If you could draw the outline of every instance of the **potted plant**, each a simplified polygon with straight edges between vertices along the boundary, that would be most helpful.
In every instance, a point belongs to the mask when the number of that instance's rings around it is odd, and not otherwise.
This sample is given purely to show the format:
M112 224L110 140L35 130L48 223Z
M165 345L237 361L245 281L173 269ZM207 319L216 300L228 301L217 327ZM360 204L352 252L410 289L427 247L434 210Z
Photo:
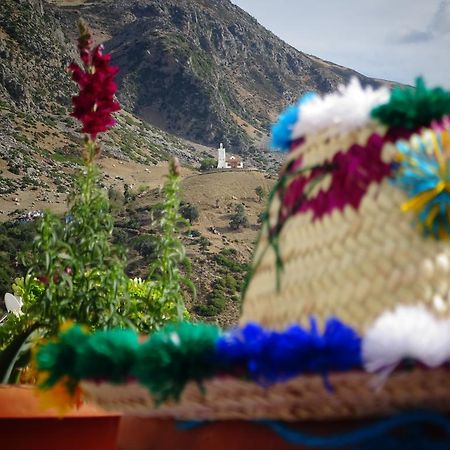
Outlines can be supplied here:
M110 55L103 54L102 47L94 45L90 29L81 21L78 47L82 64L71 64L69 68L73 79L79 86L79 93L73 97L73 116L81 122L84 141L82 152L83 166L69 198L70 209L63 219L47 211L40 221L30 257L27 262L29 269L25 277L16 281L13 287L16 297L24 304L0 324L0 429L2 436L13 436L14 449L29 447L47 449L76 448L101 450L114 448L119 418L118 414L108 414L85 405L79 408L79 393L68 379L63 379L41 398L41 403L49 402L58 409L43 411L40 407L33 388L29 384L38 383L45 386L48 381L43 377L37 381L33 367L29 363L33 349L42 341L53 337L65 322L77 322L92 330L105 330L115 327L136 329L143 333L149 333L167 321L182 320L186 315L180 283L190 284L189 280L183 279L178 266L186 259L183 244L174 236L182 219L179 213L179 162L173 161L170 165L169 174L164 188L165 198L160 217L161 237L158 244L159 260L151 265L149 280L129 279L125 273L125 255L121 248L111 243L113 220L107 195L100 186L99 170L96 163L101 151L98 135L105 132L115 124L112 114L121 108L114 96L117 88L113 78L119 69L110 66ZM13 386L6 384L19 381L29 386ZM18 430L13 435L7 430ZM82 339L82 335L72 338Z

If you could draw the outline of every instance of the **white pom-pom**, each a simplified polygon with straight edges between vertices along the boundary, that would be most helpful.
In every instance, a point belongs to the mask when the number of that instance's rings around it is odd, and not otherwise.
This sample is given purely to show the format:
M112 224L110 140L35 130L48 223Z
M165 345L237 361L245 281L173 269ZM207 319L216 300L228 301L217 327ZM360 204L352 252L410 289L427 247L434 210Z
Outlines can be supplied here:
M385 86L374 90L370 85L363 89L357 78L353 78L347 86L340 86L337 92L329 94L323 97L316 97L301 106L300 115L300 119L293 128L292 139L296 139L309 134L313 134L328 129L329 134L342 134L349 131L363 126L371 120L370 115L372 109L388 101L390 95L389 91Z
M450 356L450 321L437 319L422 306L399 306L392 312L387 312L378 318L364 336L362 344L362 352L365 369L370 372L385 371L391 372L404 358L410 358L419 361L429 367L437 367L446 362Z

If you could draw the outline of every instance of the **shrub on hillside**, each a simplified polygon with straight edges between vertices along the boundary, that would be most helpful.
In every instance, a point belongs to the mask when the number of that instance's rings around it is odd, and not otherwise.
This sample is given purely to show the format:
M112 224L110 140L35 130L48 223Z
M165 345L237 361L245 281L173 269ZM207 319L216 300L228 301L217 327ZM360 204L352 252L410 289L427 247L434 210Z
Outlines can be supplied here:
M214 255L214 259L219 265L224 267L233 272L240 273L244 273L247 269L247 265L239 262L236 259L237 251L231 248L223 248L218 254Z
M226 300L222 286L215 286L209 295L206 304L198 305L195 308L196 313L202 316L210 317L215 316L223 312L226 304Z
M242 227L247 227L249 224L248 218L246 214L244 206L241 204L237 204L239 205L236 205L235 211L231 217L230 220L229 225L232 230L237 230L241 228Z
M212 158L206 158L201 161L200 168L201 171L206 171L211 170L217 168L217 163L216 159Z
M190 224L193 224L199 217L199 212L198 208L194 205L190 203L188 203L182 202L180 206L180 213L185 219L189 221Z
M146 234L142 234L132 239L131 244L132 248L138 252L147 262L153 261L157 255L156 251L157 249L157 244L154 235Z
M200 249L200 250L205 251L206 251L211 244L210 240L204 236L201 236L198 241Z
M258 198L258 202L261 202L263 199L265 195L265 192L262 186L258 186L255 188L255 192Z

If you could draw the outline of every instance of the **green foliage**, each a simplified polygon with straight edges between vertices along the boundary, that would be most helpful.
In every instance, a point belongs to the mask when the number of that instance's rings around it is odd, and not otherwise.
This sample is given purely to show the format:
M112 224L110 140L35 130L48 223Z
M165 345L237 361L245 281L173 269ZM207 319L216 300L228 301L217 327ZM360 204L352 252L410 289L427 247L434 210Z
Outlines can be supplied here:
M247 264L241 263L237 260L237 251L232 248L224 248L219 253L214 256L214 259L221 269L222 276L213 281L211 285L212 289L207 299L206 303L196 305L195 308L196 313L202 316L211 317L216 316L224 311L227 300L231 299L236 300L237 293L239 292L243 274L247 271Z
M133 238L130 243L131 247L139 253L143 257L145 261L149 262L154 260L157 256L157 243L154 235L144 233Z
M237 204L239 205L236 205L235 211L231 217L230 220L229 225L232 230L237 230L242 227L247 227L249 224L248 218L246 214L244 206L241 204Z
M205 158L201 161L200 166L200 170L204 172L205 171L213 170L213 169L217 168L217 160L213 158Z
M54 159L84 164L83 171L71 189L70 208L65 221L47 211L37 225L35 238L24 234L20 239L12 239L0 230L0 256L3 260L0 271L0 289L9 290L11 280L20 275L13 287L15 294L23 297L24 305L20 316L9 315L7 320L0 328L0 375L8 374L17 360L20 350L25 348L36 329L42 337L55 335L64 321L71 320L87 325L90 329L103 330L112 327L138 327L143 334L157 329L166 321L182 320L188 316L183 301L182 284L193 288L191 281L182 274L189 266L183 245L179 239L180 229L185 221L179 213L179 192L178 167L173 164L164 190L165 200L158 222L158 230L161 235L156 244L149 246L149 240L141 241L139 249L147 258L157 257L151 265L148 280L142 283L129 280L124 271L125 259L122 249L111 243L113 227L110 200L118 207L122 201L122 193L109 192L109 197L102 189L99 173L94 161L101 150L92 134L84 137L83 153L72 157L70 146L53 154ZM127 136L116 133L122 139L125 152L134 153L142 160L138 150L147 144L136 129ZM14 184L0 183L6 189L29 185L31 178L25 173L20 181L13 179ZM69 184L64 176L56 172L53 176L59 192L65 191ZM54 354L52 358L40 362L44 368L56 364L71 363L58 359L60 355ZM15 270L18 264L14 257L19 250L26 250L23 270ZM199 70L206 71L209 62L196 55L194 63ZM83 342L75 335L70 335L74 342L67 341L67 349L72 345L74 351ZM14 158L8 162L11 171L17 174L21 171ZM131 202L135 194L128 189L124 194L123 202ZM52 126L56 125L55 118L43 117L43 121ZM30 143L21 135L17 135L24 143L37 145L37 135ZM94 359L96 350L101 349L101 339L91 351ZM159 153L158 160L165 156L162 147L155 147ZM35 40L25 39L20 39L33 47ZM189 220L194 220L195 211L190 211ZM15 28L15 36L22 36ZM75 142L82 141L69 137ZM55 55L59 49L53 48Z
M70 153L61 151L62 150L57 150L52 153L49 156L52 160L66 164L71 163L68 165L73 165L75 164L80 165L83 163L79 155L74 155Z
M155 225L159 233L156 240L155 257L150 264L147 280L141 283L129 284L132 307L131 317L138 322L139 329L146 333L159 328L165 322L185 320L188 316L184 303L183 285L189 288L195 296L195 288L190 279L181 272L181 267L189 269L191 263L186 256L185 248L180 238L182 224L187 224L179 212L180 206L179 166L177 161L172 160L166 182L163 189L164 197L159 216Z
M196 311L199 315L209 317L215 316L219 314L224 310L226 303L226 281L222 278L217 278L212 284L212 290L208 296L206 304L196 305Z
M34 242L27 280L39 279L44 284L44 292L39 302L25 303L23 312L30 317L38 318L47 335L57 334L60 323L66 320L72 320L87 324L94 329L100 329L131 325L127 317L127 278L124 272L125 261L119 249L110 243L113 226L107 195L98 186L98 172L94 164L87 164L85 170L79 178L71 199L72 205L69 211L68 219L64 222L50 213L45 213ZM33 286L27 282L24 289L28 292Z
M216 263L228 269L233 272L237 273L241 273L247 271L247 264L239 263L236 259L237 251L231 248L223 248L219 253L214 256Z
M187 235L194 238L200 238L201 236L201 232L198 230L194 229L187 231Z
M224 276L216 279L212 284L212 290L207 299L205 304L196 305L195 310L199 315L209 317L215 316L223 312L225 308L227 300L231 298L234 299L236 292L239 288L239 284L235 277L230 273L228 273Z
M190 224L193 224L199 217L199 212L198 208L194 205L190 203L186 203L182 202L180 205L180 207L179 211L183 218L189 221Z
M13 164L9 165L8 166L8 170L12 173L18 175L20 175L20 170L18 166Z
M231 274L227 274L224 280L226 288L232 292L233 292L237 291L238 287L238 283L234 276Z
M178 320L178 306L175 302L163 297L163 291L160 286L150 279L142 280L138 278L129 279L128 290L130 298L129 313L129 318L142 333L149 333L158 329L168 322L174 322ZM189 312L184 308L183 315L183 319L189 319ZM163 299L167 301L160 301Z
M208 357L213 351L219 335L219 329L215 326L182 322L175 325L168 325L162 330L155 333L139 348L136 363L133 369L133 375L152 392L158 403L171 398L178 399L186 384L190 379L200 383L206 378L214 373L214 361Z
M140 184L137 190L138 194L141 194L148 191L150 188L148 184Z
M11 377L17 373L16 363L21 349L25 344L32 332L38 328L39 324L38 318L31 318L27 315L22 314L18 315L14 314L9 314L8 318L0 327L0 382L9 382ZM35 279L26 279L22 277L16 279L12 286L13 294L21 297L25 305L36 303L41 297L43 293L43 285ZM28 291L24 288L27 283L29 286ZM10 290L11 286L9 286L8 291Z
M15 381L20 373L20 368L24 366L29 359L30 355L31 342L30 341L33 334L39 327L39 322L32 323L28 321L24 315L18 315L10 314L7 322L0 327L0 340L2 343L2 351L0 354L0 383L7 383Z
M3 298L5 292L11 292L11 283L14 278L25 274L26 269L20 263L20 255L29 251L37 226L37 222L32 222L22 223L15 221L0 224L0 298ZM1 349L1 340L0 347Z
M214 62L210 55L206 53L195 48L190 51L191 63L192 67L197 76L202 79L209 79L213 75L214 67Z
M206 304L201 304L196 306L195 310L200 316L211 317L217 316L218 314L222 313L225 307L226 303L226 299L223 292L219 289L214 289L208 297Z
M404 87L397 87L392 91L389 102L376 108L372 112L372 116L388 126L406 128L410 130L414 130L422 126L429 126L432 121L440 119L444 116L450 114L450 93L441 88L428 89L421 77L416 80L416 88Z
M45 285L32 276L28 275L27 277L17 277L12 285L12 288L14 295L21 297L26 304L31 304L35 303L41 299L45 291Z

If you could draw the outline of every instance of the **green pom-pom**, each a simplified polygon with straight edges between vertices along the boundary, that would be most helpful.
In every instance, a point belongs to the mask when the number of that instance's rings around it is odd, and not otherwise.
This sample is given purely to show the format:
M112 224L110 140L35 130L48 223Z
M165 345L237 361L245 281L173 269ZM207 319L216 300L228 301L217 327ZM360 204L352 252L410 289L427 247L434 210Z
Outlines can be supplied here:
M405 128L409 130L414 130L421 127L426 127L430 125L433 120L438 120L446 115L450 114L450 92L439 87L428 90L422 78L416 79L416 88L396 88L392 91L390 99L388 103L377 107L371 113L372 117L391 127L396 127Z
M79 350L87 340L89 338L89 334L79 326L74 326L60 333L57 341L48 343L39 349L35 357L36 365L39 372L48 372L48 377L39 386L45 389L50 388L66 375L75 380L80 379L76 369L76 363Z
M151 391L158 403L171 398L178 400L187 382L191 380L201 384L202 380L213 375L215 367L214 356L215 344L219 336L219 329L211 325L182 322L178 324L169 325L152 335L147 342L142 345L138 352L136 363L133 369L134 376Z
M101 331L91 335L80 350L80 356L77 361L76 370L80 377L86 379L92 379L107 380L114 383L119 383L125 381L130 375L130 370L134 362L139 344L137 335L134 331L128 330L113 330L111 331Z

